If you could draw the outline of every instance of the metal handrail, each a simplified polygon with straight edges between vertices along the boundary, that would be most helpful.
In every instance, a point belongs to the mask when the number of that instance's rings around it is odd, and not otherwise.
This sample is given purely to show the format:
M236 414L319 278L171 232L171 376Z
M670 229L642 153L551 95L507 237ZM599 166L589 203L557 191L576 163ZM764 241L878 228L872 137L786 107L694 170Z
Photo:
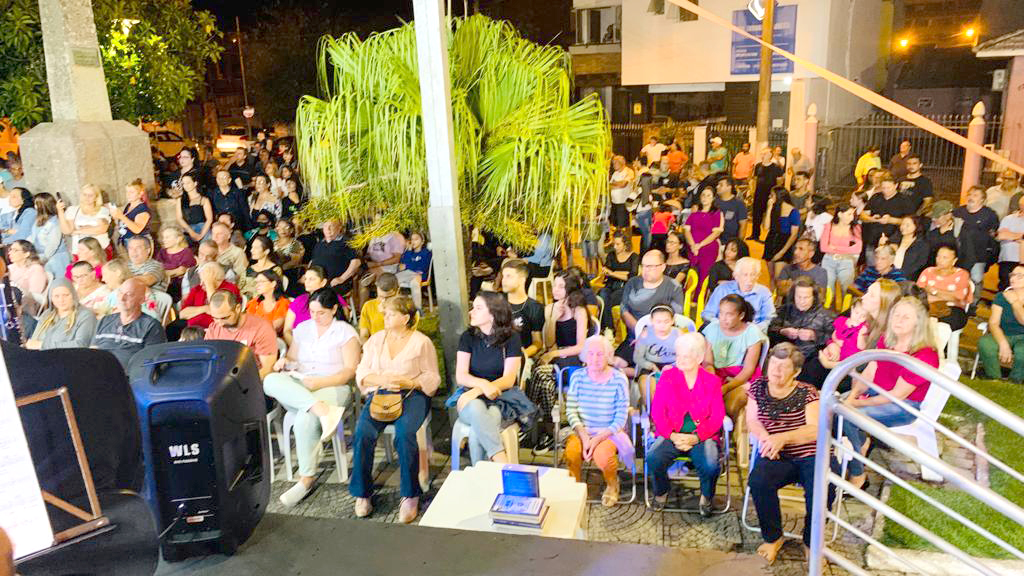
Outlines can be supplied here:
M1024 526L1024 509L971 478L963 475L950 465L920 449L916 444L908 442L856 408L842 403L836 391L837 386L848 375L947 436L981 456L1012 477L1021 480L1024 476L989 454L982 452L943 425L926 417L918 410L853 371L876 361L890 362L911 370L1003 426L1024 437L1024 420L992 401L935 368L911 356L889 350L867 350L838 363L823 383L821 395L814 484L814 494L825 494L830 483L835 486L959 560L979 574L997 574L992 569L919 524L848 482L828 469L832 449L842 450L832 436L834 417L849 420L863 431L909 457L921 466L930 468L949 482L1004 516ZM829 549L825 540L825 525L829 518L825 498L815 498L813 502L809 575L821 575L826 560L857 574L867 574L862 568L835 550ZM963 524L1017 558L1024 558L1023 552L899 479L876 463L858 454L852 454L858 460ZM848 532L908 565L896 552L850 526L843 526Z

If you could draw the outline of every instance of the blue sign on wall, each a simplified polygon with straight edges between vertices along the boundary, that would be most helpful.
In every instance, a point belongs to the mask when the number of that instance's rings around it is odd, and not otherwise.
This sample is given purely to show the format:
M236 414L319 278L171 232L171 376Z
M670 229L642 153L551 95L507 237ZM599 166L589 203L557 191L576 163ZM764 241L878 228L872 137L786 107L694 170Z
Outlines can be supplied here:
M732 37L731 66L731 75L759 74L761 44L733 32ZM797 5L777 6L774 13L773 42L778 47L791 52L795 52ZM733 14L732 23L757 37L761 37L762 25L748 10L735 10ZM772 73L792 73L794 69L793 62L777 54L772 55Z

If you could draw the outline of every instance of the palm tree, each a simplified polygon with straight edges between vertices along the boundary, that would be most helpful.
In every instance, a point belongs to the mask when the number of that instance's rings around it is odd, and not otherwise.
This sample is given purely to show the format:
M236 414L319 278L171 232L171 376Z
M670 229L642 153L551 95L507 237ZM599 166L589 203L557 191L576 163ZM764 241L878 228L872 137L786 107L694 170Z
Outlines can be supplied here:
M522 38L508 23L477 15L455 20L449 37L451 88L458 186L464 227L477 226L520 248L532 248L539 231L550 231L556 239L564 239L604 205L611 135L601 102L594 94L571 104L571 65L568 53L557 47L537 45ZM314 197L304 217L315 222L330 217L369 222L357 244L388 231L425 228L429 203L414 28L412 23L362 40L351 34L337 38L323 37L319 48L320 98L305 95L299 103L296 122L298 150L306 185Z

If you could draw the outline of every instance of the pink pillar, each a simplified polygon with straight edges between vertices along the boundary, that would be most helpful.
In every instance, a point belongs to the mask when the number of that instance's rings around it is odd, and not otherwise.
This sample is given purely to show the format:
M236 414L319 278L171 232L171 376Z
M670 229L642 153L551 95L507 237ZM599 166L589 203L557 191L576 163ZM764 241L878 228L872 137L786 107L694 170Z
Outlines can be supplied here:
M816 104L813 103L808 106L807 115L805 122L804 147L803 153L805 157L809 158L814 169L811 176L810 189L813 190L816 171L817 149L818 120L816 116L817 111Z
M965 203L968 189L975 184L979 183L982 165L982 156L969 150L965 153L965 158L960 199L961 204ZM983 146L985 135L985 105L979 101L972 110L972 119L968 128L967 138L973 143Z
M1012 61L1009 77L1006 87L1005 103L1003 111L1003 130L1000 148L1010 151L1010 160L1019 164L1024 158L1024 56L1015 56Z

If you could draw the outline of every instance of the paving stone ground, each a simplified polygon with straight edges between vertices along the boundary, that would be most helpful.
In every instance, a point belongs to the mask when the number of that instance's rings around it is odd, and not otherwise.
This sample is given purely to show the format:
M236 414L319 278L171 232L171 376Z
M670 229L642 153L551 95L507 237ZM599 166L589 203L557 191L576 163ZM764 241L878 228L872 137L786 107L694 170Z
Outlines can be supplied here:
M644 505L642 482L637 487L636 501L630 504L622 503L609 509L597 503L589 504L585 527L589 541L643 544L693 549L704 549L730 552L753 553L761 542L760 535L743 527L741 520L743 494L734 464L730 474L732 487L730 511L705 520L695 513L652 511ZM321 462L317 488L303 502L291 509L285 509L276 498L291 485L285 479L280 458L268 512L323 518L354 518L354 499L348 494L348 485L337 483L333 462L326 456ZM365 521L396 523L400 499L396 466L386 463L382 446L378 445L375 461L374 513ZM426 509L450 470L448 430L436 423L447 421L444 412L437 411L433 414L435 450L431 457L431 488L421 499L420 511ZM797 539L787 542L776 564L762 567L761 574L777 576L802 575L807 573L802 546ZM859 503L847 501L842 515L870 533L872 520L867 508ZM803 521L803 504L783 502L784 527L787 532L800 533ZM670 502L696 508L696 479L687 479L675 489ZM833 546L858 563L863 559L863 545L853 537L841 536ZM533 455L529 449L520 451L520 462L526 464L551 465L552 455ZM594 470L588 476L589 498L599 499L602 488L600 474ZM623 500L629 499L631 482L629 474L622 472ZM726 493L724 481L720 481L715 506L724 507ZM751 506L746 517L756 527L756 517ZM785 490L786 494L799 497L803 491L794 488ZM833 566L827 574L846 574ZM468 466L468 455L464 452L463 465Z

